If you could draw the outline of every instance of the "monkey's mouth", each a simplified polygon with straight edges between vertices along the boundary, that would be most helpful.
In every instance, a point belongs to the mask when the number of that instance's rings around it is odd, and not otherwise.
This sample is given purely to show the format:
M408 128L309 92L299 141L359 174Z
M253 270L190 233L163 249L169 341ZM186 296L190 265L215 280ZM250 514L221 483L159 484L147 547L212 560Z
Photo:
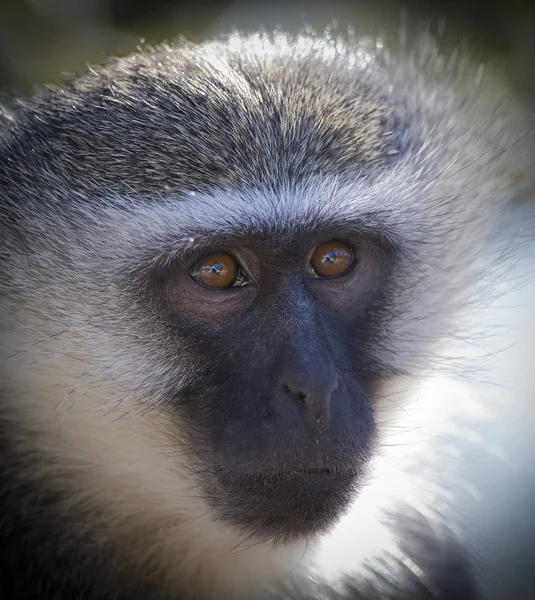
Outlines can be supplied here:
M307 469L296 470L296 473L307 476L323 475L328 476L333 476L337 473L333 469L325 468L311 468Z
M338 520L356 493L361 476L361 472L345 470L341 471L325 468L306 468L274 473L245 474L229 473L219 473L216 486L211 491L209 497L218 499L210 502L221 518L261 537L267 537L285 542L326 531Z

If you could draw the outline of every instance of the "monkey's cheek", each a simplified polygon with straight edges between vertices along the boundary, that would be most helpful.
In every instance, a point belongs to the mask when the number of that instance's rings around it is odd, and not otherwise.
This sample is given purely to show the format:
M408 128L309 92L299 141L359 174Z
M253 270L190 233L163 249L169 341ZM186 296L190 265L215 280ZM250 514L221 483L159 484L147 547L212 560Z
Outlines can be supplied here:
M220 474L207 495L208 501L220 519L261 539L268 538L286 542L328 531L342 515L357 492L362 478L362 471L341 473L324 471L312 471L300 472L253 475L239 475L234 473Z

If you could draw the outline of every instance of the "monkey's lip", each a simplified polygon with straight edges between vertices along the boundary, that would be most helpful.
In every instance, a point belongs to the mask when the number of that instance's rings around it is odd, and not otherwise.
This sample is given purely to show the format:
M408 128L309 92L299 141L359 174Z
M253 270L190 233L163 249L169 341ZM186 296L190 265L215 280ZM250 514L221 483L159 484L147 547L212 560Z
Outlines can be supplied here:
M300 477L298 478L307 477L326 477L330 478L343 477L347 477L351 473L348 471L342 471L330 468L301 468L297 469L291 469L287 471L282 471L274 473L267 473L258 475L261 477L279 477L284 479L287 478Z
M279 470L268 470L224 473L220 470L219 474L225 478L228 476L249 480L265 480L278 479L282 480L298 478L315 477L342 478L355 477L359 477L362 469L324 467L298 467Z
M258 469L244 469L237 465L229 466L220 465L215 468L215 472L219 480L223 481L234 481L238 480L247 481L268 481L284 483L285 481L302 480L317 478L321 478L346 481L349 479L360 478L367 464L350 464L333 462L333 464L322 465L318 464L305 465L299 464L293 466L289 464L282 465L278 467L274 465Z
M299 469L295 472L299 474L310 475L324 475L331 476L335 475L340 472L330 468L308 468L306 469Z
M340 485L345 486L358 481L362 478L363 470L346 468L341 469L325 467L314 467L306 468L301 467L281 470L263 470L255 472L220 472L218 478L224 486L234 488L243 486L255 488L262 487L269 489L277 489L292 488L297 494L301 490L306 493L310 489L314 489L319 483L327 490Z

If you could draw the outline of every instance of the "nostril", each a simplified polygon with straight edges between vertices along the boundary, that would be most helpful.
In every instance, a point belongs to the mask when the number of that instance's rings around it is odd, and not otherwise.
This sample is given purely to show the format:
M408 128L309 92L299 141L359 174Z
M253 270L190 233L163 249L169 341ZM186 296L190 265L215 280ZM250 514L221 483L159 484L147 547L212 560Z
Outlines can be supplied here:
M284 384L284 390L290 395L296 398L299 403L304 404L305 404L308 398L308 394L300 390L296 390L291 388L288 384Z
M295 394L299 401L303 402L306 400L307 396L305 393L301 392L298 392Z

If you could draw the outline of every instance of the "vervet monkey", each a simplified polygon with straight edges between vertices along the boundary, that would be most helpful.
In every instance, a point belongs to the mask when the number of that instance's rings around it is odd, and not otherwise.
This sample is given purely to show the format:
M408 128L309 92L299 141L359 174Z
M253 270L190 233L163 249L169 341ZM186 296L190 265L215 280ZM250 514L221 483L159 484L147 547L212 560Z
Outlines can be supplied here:
M0 363L0 597L47 600L213 599L284 597L421 600L429 598L468 599L477 595L470 557L449 527L435 528L418 509L407 507L397 518L401 535L397 554L334 587L310 567L317 542L333 528L370 481L370 461L381 452L380 409L388 402L387 385L440 367L442 343L459 335L459 313L486 295L489 267L499 260L508 207L515 195L509 178L518 161L509 104L480 102L480 74L445 59L425 39L406 54L387 53L370 42L278 33L230 36L198 45L182 41L121 57L4 109L0 157L0 235L2 359Z

